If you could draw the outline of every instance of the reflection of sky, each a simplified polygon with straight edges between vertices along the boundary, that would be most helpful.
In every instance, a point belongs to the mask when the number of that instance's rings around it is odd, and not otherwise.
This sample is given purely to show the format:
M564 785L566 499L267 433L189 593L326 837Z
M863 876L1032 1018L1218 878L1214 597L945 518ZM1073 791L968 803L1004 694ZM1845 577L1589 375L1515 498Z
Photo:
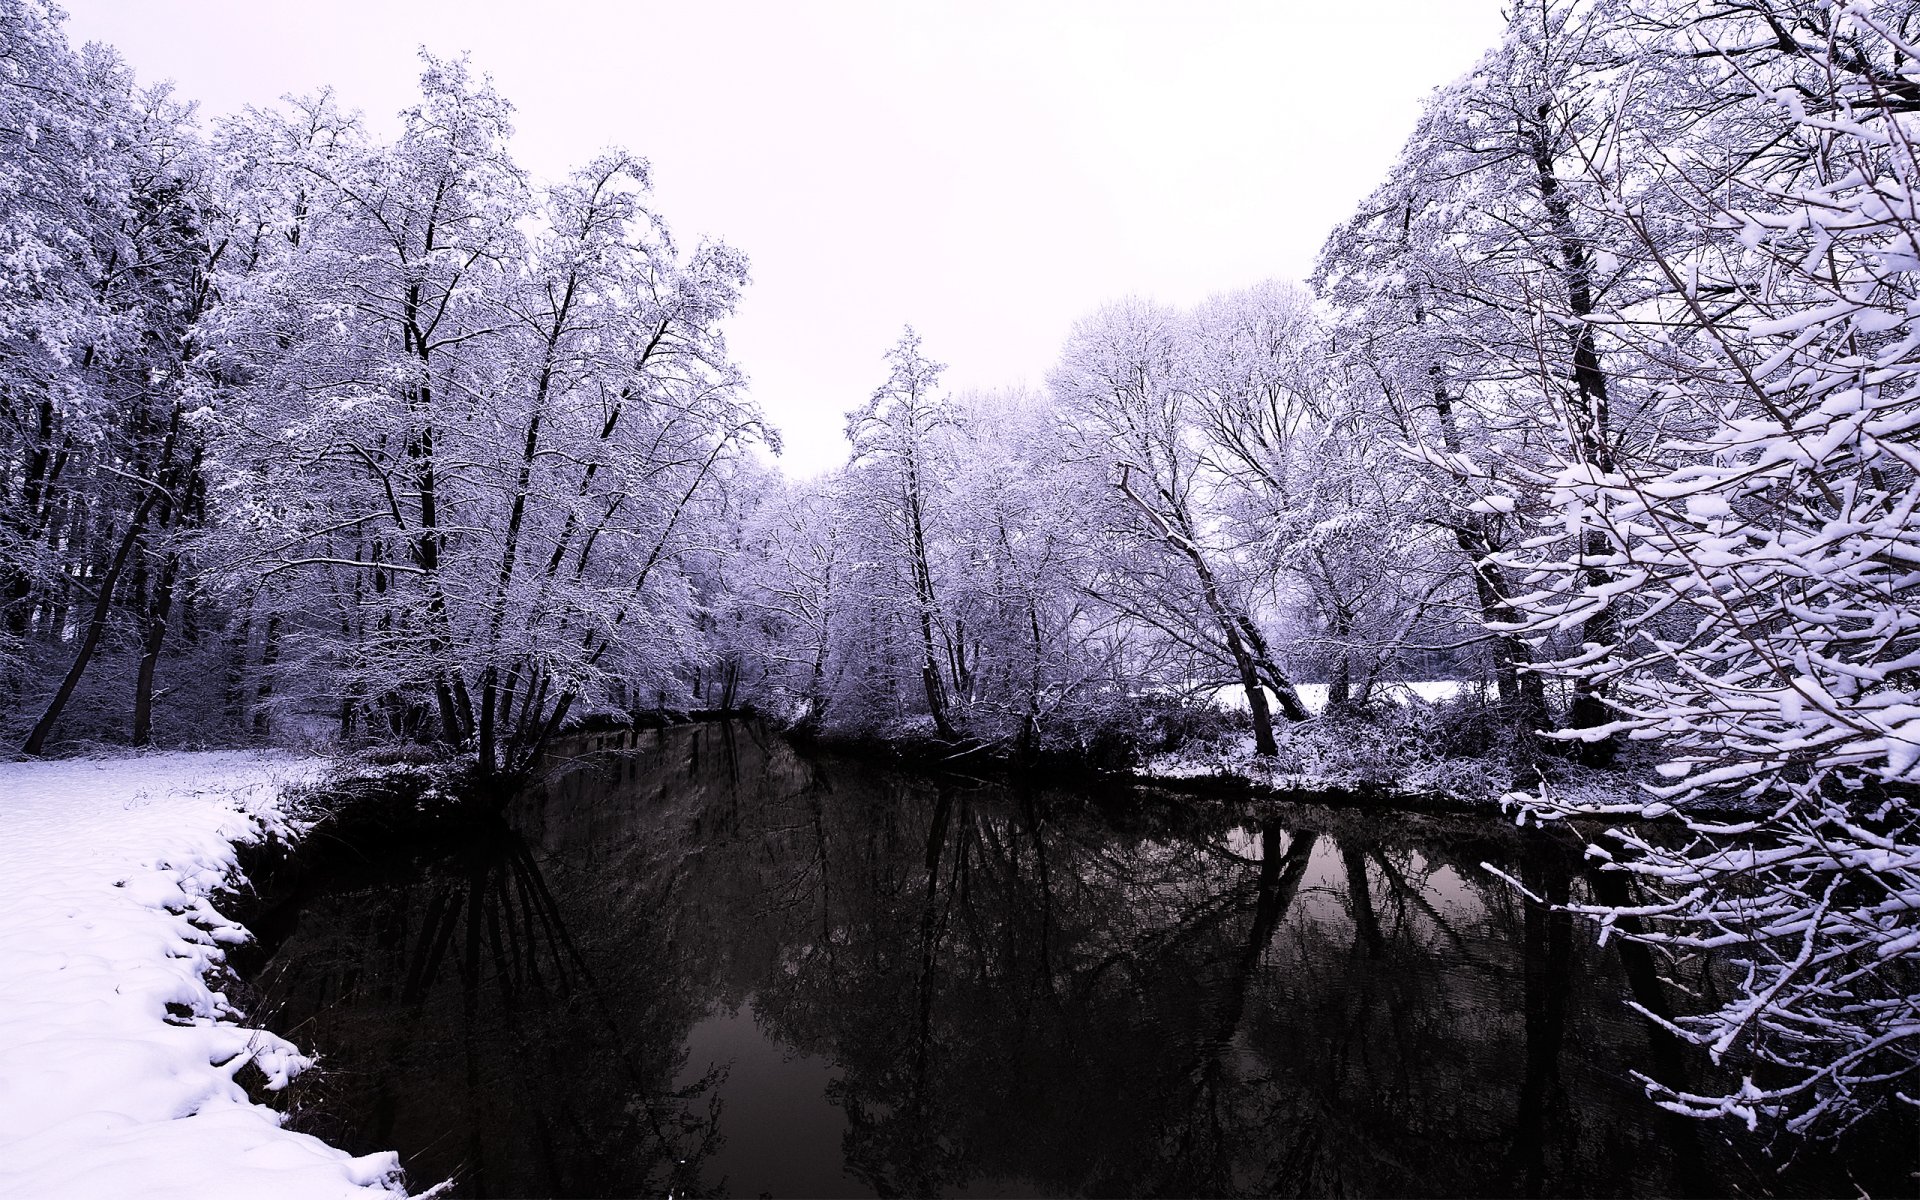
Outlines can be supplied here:
M1474 887L1451 866L1441 866L1425 878L1424 895L1437 911L1450 918L1458 918L1461 925L1476 924L1484 918L1486 910L1482 891Z
M735 1196L870 1196L875 1193L844 1173L842 1138L848 1126L843 1112L827 1099L827 1086L842 1074L825 1059L786 1047L768 1037L760 1028L750 1001L732 1011L716 1010L692 1026L686 1040L686 1064L673 1083L676 1090L696 1083L710 1068L724 1072L715 1091L721 1105L723 1142L703 1165L704 1183Z
M1235 855L1255 861L1262 860L1263 854L1259 832L1255 827L1241 826L1228 830L1225 840L1226 848Z

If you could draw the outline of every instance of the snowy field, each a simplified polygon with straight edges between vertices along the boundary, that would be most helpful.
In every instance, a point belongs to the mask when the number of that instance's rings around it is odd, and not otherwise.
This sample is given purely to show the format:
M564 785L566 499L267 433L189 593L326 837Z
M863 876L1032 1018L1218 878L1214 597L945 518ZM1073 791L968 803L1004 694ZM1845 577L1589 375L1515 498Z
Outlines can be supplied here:
M208 898L235 869L234 843L288 827L278 805L285 785L315 774L319 762L267 754L179 753L95 760L0 763L0 1100L0 1197L340 1198L399 1194L396 1156L383 1153L356 1159L310 1136L282 1129L273 1110L250 1103L235 1074L251 1062L278 1086L311 1062L286 1041L244 1025L206 977L245 932L215 911Z
M1375 689L1377 697L1397 702L1413 697L1432 703L1452 699L1463 691L1478 685L1454 680L1429 680L1378 684ZM1328 699L1328 688L1326 684L1304 683L1295 686L1302 703L1310 712L1319 713L1325 709ZM1236 711L1248 709L1247 693L1239 686L1224 686L1215 693L1214 702L1224 708ZM1269 689L1267 693L1270 705L1277 709L1277 699Z
M1396 682L1376 685L1376 692L1380 697L1399 703L1410 696L1432 703L1451 699L1473 685L1454 680L1430 680L1426 681ZM1328 699L1327 684L1297 684L1296 689L1302 702L1310 711L1318 713L1325 709ZM1246 703L1242 692L1240 706L1244 708Z

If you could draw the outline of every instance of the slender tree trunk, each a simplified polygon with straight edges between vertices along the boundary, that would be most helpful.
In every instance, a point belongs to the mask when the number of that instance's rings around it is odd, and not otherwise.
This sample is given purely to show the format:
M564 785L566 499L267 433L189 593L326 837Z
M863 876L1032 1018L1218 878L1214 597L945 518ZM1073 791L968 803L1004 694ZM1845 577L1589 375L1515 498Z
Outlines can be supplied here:
M623 624L633 605L644 597L646 584L652 571L664 557L673 534L698 489L718 462L723 443L716 443L681 496L672 513L662 527L653 547L637 575L629 600L614 616L611 626L615 630ZM576 688L568 687L560 696L550 717L540 724L532 741L515 751L515 761L529 766L537 757L546 744L562 725L578 695ZM587 654L586 666L595 666L607 650L614 644L610 632L605 638L597 638L592 630L582 638L581 649ZM576 578L585 571L592 546L592 537L582 548L576 566ZM542 700L546 690L543 679Z
M1029 594L1026 604L1030 637L1030 670L1027 689L1027 701L1018 742L1018 752L1022 757L1031 753L1037 746L1043 657L1043 642L1035 604Z
M1263 635L1248 615L1235 609L1233 613L1264 680L1278 699L1282 713L1289 721L1298 722L1308 720L1311 716L1300 699L1294 684L1279 668Z
M531 481L532 468L537 455L546 397L549 388L559 328L558 323L548 344L548 359L540 377L534 408L529 418L523 442L523 451L505 533L500 566L490 607L486 667L483 673L479 742L479 759L482 772L489 773L496 771L495 720L497 671L493 663L498 651Z
M237 725L244 716L246 666L250 656L254 597L250 592L243 603L238 631L229 657L224 700L228 718Z
M1131 488L1130 469L1123 467L1119 487L1123 494L1155 524L1164 543L1187 558L1201 586L1203 601L1222 634L1245 692L1254 729L1256 754L1266 757L1276 757L1278 752L1265 685L1270 684L1288 720L1301 721L1309 717L1291 682L1273 661L1268 646L1252 619L1230 606L1211 568L1193 536L1191 524L1176 505L1171 517L1155 510ZM1164 488L1161 497L1172 500Z
M1278 747L1274 732L1270 707L1251 655L1246 650L1232 624L1227 624L1227 642L1237 667L1242 687L1247 697L1254 730L1256 755L1266 757L1278 757Z
M479 718L478 735L478 759L481 772L488 775L496 774L497 766L495 740L495 715L496 697L494 669L490 664L484 671L482 677L482 695Z
M911 565L914 580L923 653L921 673L928 707L938 736L946 742L958 739L947 712L946 700L937 662L933 631L933 614L936 600L928 564L921 512L917 466L909 456L905 484L905 505L909 522Z
M279 657L282 620L278 613L270 615L265 630L259 680L256 687L253 731L256 736L265 736L270 728L268 704L273 692L274 682L274 673Z
M156 489L149 489L120 541L106 570L98 581L98 591L91 618L70 667L45 711L30 733L23 747L24 755L37 756L43 752L46 741L90 663L104 633L111 607L113 594L146 521L161 493Z
M173 549L163 559L160 572L142 606L143 620L142 652L136 674L132 738L134 746L145 746L151 743L152 706L155 671L169 628L181 563L180 551ZM173 490L186 493L177 506L170 495L158 505L156 522L163 531L183 519L191 519L198 489L197 482L203 459L203 450L195 449L180 478L167 480Z
M1516 734L1516 749L1530 759L1538 750L1533 734L1546 729L1549 723L1543 684L1538 676L1524 669L1532 663L1530 647L1516 634L1493 631L1491 642L1496 682L1505 719ZM1483 627L1513 623L1517 618L1498 567L1490 561L1494 541L1487 518L1468 512L1450 526L1457 545L1470 564ZM1459 455L1463 448L1453 405L1440 365L1436 362L1428 364L1428 384L1444 447L1450 454ZM1414 293L1414 325L1424 326L1428 317L1424 299L1416 286ZM1411 203L1403 214L1403 238L1411 223Z
M535 725L544 711L544 706L551 676L548 672L540 671L536 677L528 680L525 695L518 715L515 720L513 739L516 755L517 748L529 742L536 733Z
M131 740L136 747L151 744L153 688L156 669L167 631L179 565L179 553L171 551L164 560L158 577L154 584L147 609L141 657L137 671Z
M440 714L441 740L453 746L462 743L473 729L473 709L456 666L448 662L451 639L447 607L439 579L442 533L438 525L437 476L430 367L432 348L418 322L421 300L419 285L410 285L404 301L403 340L406 351L416 359L421 379L407 391L408 410L420 420L419 430L407 443L407 454L414 464L413 476L418 495L419 526L411 540L411 555L420 572L427 595L428 657L435 667L434 691Z
M1330 632L1336 644L1328 681L1328 712L1335 712L1347 709L1354 703L1349 643L1353 629L1352 618L1344 602L1335 597L1330 604ZM1332 573L1321 558L1323 574L1331 586ZM1334 595L1329 586L1329 596Z
M1532 735L1550 726L1542 678L1532 670L1531 648L1516 633L1494 632L1491 642L1495 673L1503 712L1518 736L1516 747L1529 758L1539 749ZM1483 626L1517 625L1520 616L1512 605L1498 566L1492 560L1494 546L1484 516L1467 512L1451 528L1457 545L1470 562ZM1460 441L1451 398L1434 367L1431 371L1433 403L1440 423L1443 443L1450 453L1460 454Z
M10 507L9 517L21 550L37 542L51 458L54 408L51 395L43 396L36 408L35 436L27 460L17 509ZM6 629L16 637L24 637L27 632L33 597L32 574L24 562L10 558L0 564L6 583L0 594L0 610L4 610Z
M801 725L809 729L817 727L823 719L826 704L825 695L825 665L830 640L823 634L816 647L816 653L812 663Z

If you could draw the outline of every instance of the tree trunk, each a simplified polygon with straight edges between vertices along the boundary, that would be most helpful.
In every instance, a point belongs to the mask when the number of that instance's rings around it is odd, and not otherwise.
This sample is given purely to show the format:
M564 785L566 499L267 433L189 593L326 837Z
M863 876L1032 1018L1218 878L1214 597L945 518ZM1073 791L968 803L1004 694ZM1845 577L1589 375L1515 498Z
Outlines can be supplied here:
M52 415L51 397L42 400L39 406L39 427L33 449L28 455L19 504L9 507L9 524L13 525L22 551L37 514L40 490L46 467ZM0 588L0 613L4 613L5 628L16 638L23 638L27 632L32 595L32 576L26 564L11 556L0 562L0 570L5 572L4 588Z
M1237 635L1229 632L1229 645L1235 659L1243 689L1247 697L1254 730L1256 755L1267 757L1278 757L1278 748L1273 729L1272 718L1265 691L1259 679L1251 656L1246 652Z
M157 489L150 489L137 510L98 584L98 592L90 621L71 665L45 711L30 733L23 747L23 754L36 757L42 753L46 741L90 663L104 633L110 611L113 594L151 510L161 494Z
M146 746L151 743L153 687L156 668L168 627L179 563L178 552L170 552L164 560L158 578L154 583L146 614L142 653L137 672L133 716L132 741L135 746Z
M485 775L496 774L497 767L495 736L496 691L494 667L488 666L482 674L482 694L478 730L478 760L480 772Z
M228 663L224 701L228 719L237 725L244 716L246 664L250 655L252 629L252 611L255 599L250 593L242 605L240 622Z
M1030 594L1026 603L1030 637L1030 670L1028 682L1026 710L1023 716L1016 753L1023 757L1032 753L1037 745L1042 675L1043 645L1036 607Z
M910 536L910 548L923 652L922 677L927 704L938 736L946 742L958 739L948 716L943 687L937 662L932 623L932 617L936 600L929 569L920 509L917 466L909 457L905 486L905 497Z
M826 705L825 688L825 663L829 646L828 638L823 634L817 646L811 669L801 724L806 729L817 728L823 719Z
M1491 642L1502 713L1516 734L1516 747L1525 759L1533 757L1539 748L1533 735L1546 729L1550 722L1541 676L1527 669L1532 663L1531 647L1515 633L1495 632ZM1492 558L1495 548L1484 517L1469 512L1451 527L1457 545L1470 562L1484 627L1518 624L1519 616L1506 593L1505 582ZM1451 400L1436 366L1430 369L1433 401L1446 449L1455 455L1462 452Z
M277 613L269 616L264 637L260 676L256 689L253 731L256 736L264 736L270 730L270 721L267 706L273 691L273 675L279 656L281 618Z
M1571 208L1558 183L1545 130L1537 123L1528 132L1537 174L1539 191L1559 244L1561 271L1574 321L1570 364L1577 397L1571 420L1576 455L1599 472L1609 473L1615 468L1610 438L1610 401L1607 378L1601 366L1593 321L1594 306L1590 257L1574 223ZM1584 669L1573 677L1573 699L1566 718L1569 729L1591 729L1607 724L1614 718L1603 696L1604 686ZM1581 549L1588 562L1583 573L1589 588L1602 588L1613 580L1613 572L1592 563L1608 552L1607 538L1597 530L1586 533ZM1582 625L1582 643L1610 645L1618 639L1619 621L1609 604ZM1575 757L1588 766L1608 766L1618 753L1622 735L1615 732L1597 740L1578 743Z
M1246 694L1254 728L1256 754L1274 758L1278 751L1264 685L1270 684L1288 720L1299 721L1309 718L1290 680L1279 670L1256 623L1229 604L1194 537L1191 523L1177 506L1170 516L1153 509L1131 488L1131 469L1123 464L1118 485L1124 496L1153 521L1163 542L1186 557L1196 574L1207 609L1220 629ZM1171 502L1171 496L1162 488L1161 495Z

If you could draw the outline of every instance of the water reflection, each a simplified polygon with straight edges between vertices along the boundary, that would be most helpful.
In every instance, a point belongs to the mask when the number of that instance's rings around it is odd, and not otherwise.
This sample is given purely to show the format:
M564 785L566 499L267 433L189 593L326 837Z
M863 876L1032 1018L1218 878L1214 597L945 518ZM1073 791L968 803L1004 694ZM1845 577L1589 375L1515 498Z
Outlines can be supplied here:
M1566 917L1524 904L1477 866L1495 860L1537 894L1562 899L1598 887L1576 856L1493 823L1299 808L1240 819L1132 794L1087 800L804 756L752 725L718 725L583 739L566 769L512 805L504 825L422 865L334 884L301 902L297 924L258 980L283 1029L328 1054L325 1089L308 1126L351 1149L400 1148L418 1187L452 1175L464 1195L1036 1195L1689 1195L1780 1190L1751 1149L1650 1108L1629 1072L1682 1070L1686 1061L1620 1002L1629 993L1658 1011L1663 983L1649 960L1600 949Z

